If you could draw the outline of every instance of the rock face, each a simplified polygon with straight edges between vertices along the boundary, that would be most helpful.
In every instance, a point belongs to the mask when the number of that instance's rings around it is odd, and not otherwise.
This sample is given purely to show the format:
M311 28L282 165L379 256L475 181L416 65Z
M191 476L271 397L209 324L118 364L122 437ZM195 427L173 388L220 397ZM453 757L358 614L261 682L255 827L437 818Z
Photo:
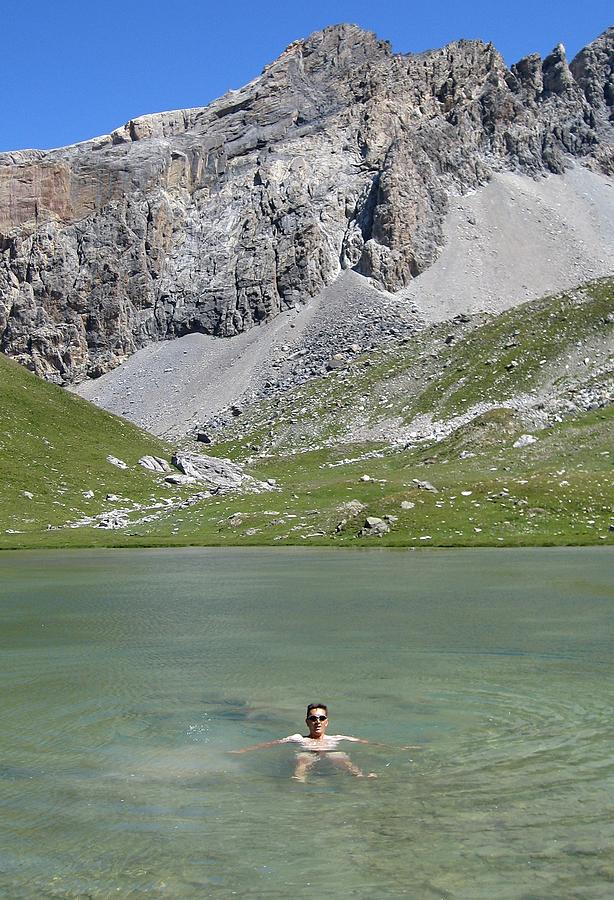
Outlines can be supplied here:
M144 116L101 138L55 151L23 151L0 155L0 348L45 377L65 382L101 375L149 343L197 331L223 336L243 331L318 293L344 269L354 269L390 291L404 287L436 258L449 196L484 184L495 170L514 169L531 174L562 172L572 156L608 174L614 172L612 141L614 109L614 28L607 31L568 65L562 45L544 60L532 55L508 69L493 46L466 40L420 55L393 55L388 44L353 25L334 26L291 45L257 80L203 108Z

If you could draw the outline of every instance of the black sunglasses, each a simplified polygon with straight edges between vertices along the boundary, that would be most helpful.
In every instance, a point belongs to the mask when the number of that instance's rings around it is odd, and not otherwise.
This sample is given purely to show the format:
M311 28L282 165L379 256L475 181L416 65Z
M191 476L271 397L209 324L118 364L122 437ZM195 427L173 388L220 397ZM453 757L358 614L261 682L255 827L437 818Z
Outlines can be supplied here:
M327 715L321 715L319 716L315 715L311 715L307 717L307 720L311 722L324 721L327 719Z

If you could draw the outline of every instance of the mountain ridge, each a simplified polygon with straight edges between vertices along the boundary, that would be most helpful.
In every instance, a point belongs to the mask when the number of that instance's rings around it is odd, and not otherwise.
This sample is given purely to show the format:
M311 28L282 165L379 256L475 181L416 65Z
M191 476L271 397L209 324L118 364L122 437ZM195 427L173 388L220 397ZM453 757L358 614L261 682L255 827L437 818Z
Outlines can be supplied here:
M135 116L111 131L59 147L45 149L29 148L0 152L0 160L5 157L15 159L32 154L39 158L45 155L75 148L85 149L102 147L106 143L121 143L139 140L153 135L139 129L139 125L159 119L162 131L158 136L168 137L176 133L173 129L180 128L179 116L184 118L183 130L189 130L200 113L222 104L228 98L247 89L258 81L263 74L286 62L297 52L305 48L309 49L315 40L328 34L340 35L354 33L371 38L373 45L380 47L383 53L391 57L419 59L437 54L452 48L475 47L497 50L492 42L479 39L462 38L452 41L440 48L431 48L417 52L393 53L390 42L378 38L375 32L352 23L337 23L315 32L307 37L293 41L271 62L265 65L259 75L239 89L231 89L205 106L181 107ZM580 50L569 64L577 83L585 82L585 90L593 96L595 106L602 106L603 99L596 93L591 82L597 75L593 66L587 65L586 57L614 34L614 26L610 26ZM527 71L535 62L540 64L552 58L553 63L566 52L564 44L560 43L543 60L539 53L526 54L508 68L512 71ZM499 53L502 65L507 65ZM606 60L602 58L600 62L604 64Z
M66 384L105 373L149 343L199 331L223 337L239 333L317 295L345 269L352 269L390 292L406 287L437 258L443 239L442 224L452 195L479 188L497 171L514 170L530 176L563 171L574 158L607 175L614 171L612 144L614 29L609 29L580 52L569 66L561 44L543 60L533 54L509 68L491 44L462 41L414 56L392 53L390 45L356 26L333 26L291 45L250 84L202 108L138 117L106 137L54 151L20 151L0 156L0 348L44 377Z

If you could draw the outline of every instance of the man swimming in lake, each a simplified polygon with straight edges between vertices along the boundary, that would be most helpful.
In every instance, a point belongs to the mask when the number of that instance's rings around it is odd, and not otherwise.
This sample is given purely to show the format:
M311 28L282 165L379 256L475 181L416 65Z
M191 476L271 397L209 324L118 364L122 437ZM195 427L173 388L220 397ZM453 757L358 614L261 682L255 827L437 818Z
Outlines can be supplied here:
M364 777L364 773L354 765L346 753L336 749L341 741L369 744L367 740L345 735L326 735L329 722L327 705L319 703L311 703L307 708L306 723L309 731L309 735L294 734L287 737L251 746L243 749L229 752L239 754L283 744L297 744L296 765L293 777L296 781L304 782L308 772L316 762L325 757L335 765L349 772L356 777ZM366 777L377 778L376 773L369 773Z

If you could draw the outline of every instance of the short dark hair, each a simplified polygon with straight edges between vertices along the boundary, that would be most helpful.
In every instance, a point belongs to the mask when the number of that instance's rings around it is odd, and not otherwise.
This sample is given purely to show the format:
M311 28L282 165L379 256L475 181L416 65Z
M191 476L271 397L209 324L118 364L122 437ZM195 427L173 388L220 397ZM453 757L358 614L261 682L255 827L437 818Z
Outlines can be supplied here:
M328 716L328 708L326 704L322 703L312 703L307 706L307 710L306 715L309 716L311 710L320 708L324 710Z

